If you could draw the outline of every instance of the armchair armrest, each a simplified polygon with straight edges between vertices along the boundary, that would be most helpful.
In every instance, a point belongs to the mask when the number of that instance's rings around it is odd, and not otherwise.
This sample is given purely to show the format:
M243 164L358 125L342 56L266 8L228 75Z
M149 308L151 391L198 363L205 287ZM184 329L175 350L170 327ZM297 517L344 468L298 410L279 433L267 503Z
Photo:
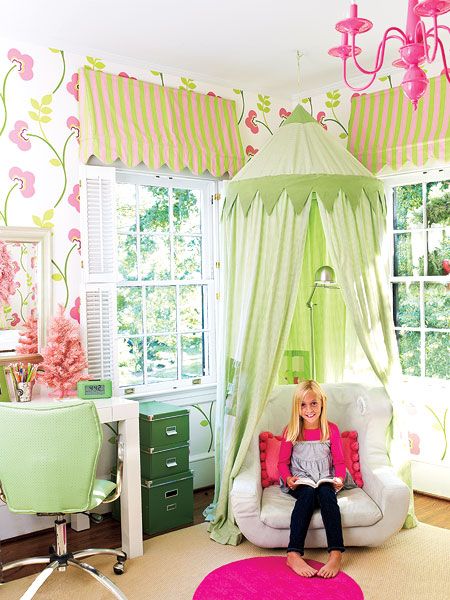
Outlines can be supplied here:
M407 515L410 497L410 491L408 487L395 473L391 466L380 466L372 470L368 469L363 472L364 484L363 489L379 507L384 519L388 519L397 525L397 529L401 528Z
M120 433L117 437L117 465L116 482L116 486L112 493L103 500L103 503L110 503L116 500L121 494L123 471L124 449L124 444Z

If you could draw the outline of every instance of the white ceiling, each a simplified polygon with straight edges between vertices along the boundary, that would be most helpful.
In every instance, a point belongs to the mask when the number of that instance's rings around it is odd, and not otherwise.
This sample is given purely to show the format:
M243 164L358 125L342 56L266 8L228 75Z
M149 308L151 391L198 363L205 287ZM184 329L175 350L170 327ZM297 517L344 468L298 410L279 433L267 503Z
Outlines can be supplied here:
M299 94L296 49L305 54L301 61L301 92L315 90L341 82L341 62L327 55L328 48L339 43L340 35L334 29L335 22L347 15L350 0L271 0L133 0L11 0L3 9L0 24L1 36L100 58L129 65L137 65L167 73L182 74L197 80L261 92L277 96L290 96ZM360 38L364 51L360 61L367 67L372 65L375 47L387 25L405 26L407 0L359 0L359 14L374 21L374 29ZM449 26L449 13L443 18ZM386 61L387 71L391 70L390 61ZM398 56L394 49L391 57Z

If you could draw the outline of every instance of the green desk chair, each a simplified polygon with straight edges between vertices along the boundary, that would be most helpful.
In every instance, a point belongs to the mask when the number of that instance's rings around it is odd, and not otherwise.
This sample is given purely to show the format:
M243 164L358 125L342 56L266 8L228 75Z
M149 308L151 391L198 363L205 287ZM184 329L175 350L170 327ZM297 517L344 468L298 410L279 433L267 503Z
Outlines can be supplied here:
M55 570L65 571L68 566L74 566L87 572L119 599L126 600L125 596L115 584L93 567L79 560L85 557L100 554L112 554L118 559L113 571L118 575L123 572L127 554L120 550L108 549L88 549L71 553L67 551L65 515L92 510L103 502L113 502L120 494L122 473L123 443L118 439L117 483L95 479L98 459L103 439L102 430L94 402L77 400L68 402L24 405L0 403L0 497L12 512L56 517L55 524L56 544L50 548L50 556L42 556L13 561L2 565L3 571L30 564L42 564L47 565L20 599L30 600Z

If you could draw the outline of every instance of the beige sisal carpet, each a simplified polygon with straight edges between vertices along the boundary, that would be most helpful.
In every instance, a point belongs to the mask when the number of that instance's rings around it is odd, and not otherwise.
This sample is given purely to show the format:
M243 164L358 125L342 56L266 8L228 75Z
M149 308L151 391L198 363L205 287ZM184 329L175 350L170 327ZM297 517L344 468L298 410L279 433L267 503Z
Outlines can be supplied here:
M226 563L254 556L282 555L285 551L260 549L246 541L237 547L223 546L210 540L206 530L206 523L147 540L144 544L145 553L143 557L131 560L124 575L117 577L112 574L113 559L106 557L86 559L114 580L130 600L191 600L196 587L209 572ZM344 571L358 582L365 595L365 600L450 600L450 531L419 523L417 529L403 530L379 548L349 548L345 554ZM40 600L111 600L112 596L89 575L75 569L53 575L35 597ZM27 577L0 587L0 600L18 600L34 577ZM309 550L305 556L324 562L326 558L326 552L319 550ZM279 600L283 600L283 594L281 589Z

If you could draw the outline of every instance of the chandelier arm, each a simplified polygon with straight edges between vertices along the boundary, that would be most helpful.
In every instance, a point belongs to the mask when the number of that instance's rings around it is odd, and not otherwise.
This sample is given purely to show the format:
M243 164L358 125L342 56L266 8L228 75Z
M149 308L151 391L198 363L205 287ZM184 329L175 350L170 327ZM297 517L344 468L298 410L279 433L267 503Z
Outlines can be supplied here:
M399 39L402 43L406 44L406 37L403 31L396 27L390 27L384 32L383 38L378 47L374 70L368 70L361 66L356 59L356 55L355 36L352 36L352 55L353 61L356 67L363 73L367 75L375 75L379 72L383 65L386 46L386 42L391 39ZM391 36L389 35L392 30L400 34L400 36Z
M438 29L442 29L448 32L449 34L450 32L450 28L444 25L438 25Z
M356 92L358 92L366 90L374 82L377 73L372 74L370 81L366 86L362 87L355 87L350 84L347 79L347 69L346 65L347 59L343 59L343 78L345 83L347 87Z
M438 38L438 43L441 51L442 59L444 67L444 72L447 80L450 85L450 74L449 70L445 56L445 49L443 44L441 40L439 39Z
M416 27L415 36L416 42L418 43L423 43L425 56L428 63L432 63L435 59L437 54L439 37L438 32L437 18L435 15L434 20L434 24L432 28L427 32L423 22L421 21L418 22ZM429 37L434 37L434 45L431 57L429 55L427 42ZM420 42L418 34L420 31L423 42Z

